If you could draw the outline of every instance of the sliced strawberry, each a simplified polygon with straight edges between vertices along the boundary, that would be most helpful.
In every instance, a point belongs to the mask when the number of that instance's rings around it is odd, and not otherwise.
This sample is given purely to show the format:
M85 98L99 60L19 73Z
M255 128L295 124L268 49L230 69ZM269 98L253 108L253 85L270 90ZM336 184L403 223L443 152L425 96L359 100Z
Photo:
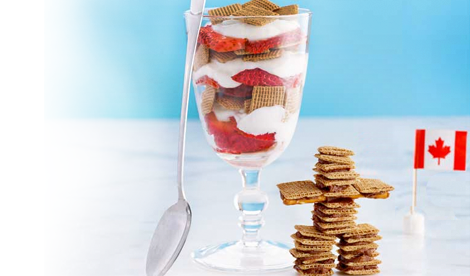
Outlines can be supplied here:
M215 88L219 88L220 86L218 82L211 78L207 76L204 76L195 81L197 85L207 85Z
M252 135L244 132L238 129L236 121L234 117L230 117L229 122L218 121L213 111L205 116L205 120L207 124L208 133L214 136L215 143L218 148L217 151L226 153L237 154L255 152L268 149L275 144L275 133L268 133L261 135Z
M209 26L201 27L200 32L198 38L198 42L205 45L211 49L218 52L228 52L243 49L245 48L246 39L237 38L229 37L225 36L214 31L210 25Z
M249 69L240 72L233 76L232 77L233 80L240 83L251 86L283 86L283 79L275 75L269 73L259 68Z
M258 68L253 69L248 69L240 72L233 76L232 75L232 79L237 82L250 86L276 86L297 87L300 83L301 77L300 73L299 75L292 76L284 79Z
M250 53L257 54L262 53L268 49L280 47L284 45L288 45L292 44L297 43L305 39L305 37L302 33L300 29L296 29L296 30L286 33L267 39L263 40L251 41L247 41L245 47L245 51Z
M252 96L252 93L253 87L242 84L242 85L239 86L234 88L226 88L220 87L219 92L220 93L224 95L240 98L247 98Z

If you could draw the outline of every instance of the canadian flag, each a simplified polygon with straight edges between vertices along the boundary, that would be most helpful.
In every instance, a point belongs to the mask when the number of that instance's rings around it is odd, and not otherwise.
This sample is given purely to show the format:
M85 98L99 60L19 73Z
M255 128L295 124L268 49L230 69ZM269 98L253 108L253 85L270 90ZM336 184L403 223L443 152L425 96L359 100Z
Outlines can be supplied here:
M416 130L414 168L417 169L452 170L466 171L466 165L467 131L435 130L426 130L421 129Z

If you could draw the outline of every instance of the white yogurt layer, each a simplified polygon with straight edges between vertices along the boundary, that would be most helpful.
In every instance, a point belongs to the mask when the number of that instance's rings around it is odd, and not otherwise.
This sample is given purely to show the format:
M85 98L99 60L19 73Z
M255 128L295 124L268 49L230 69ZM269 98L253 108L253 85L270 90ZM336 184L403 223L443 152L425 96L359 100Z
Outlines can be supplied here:
M285 51L281 57L275 59L258 61L259 62L246 62L241 59L236 59L225 63L221 63L214 59L209 63L203 66L194 73L194 81L206 75L219 83L222 87L229 88L233 88L239 86L241 83L234 81L231 77L244 70L258 68L263 70L278 77L285 78L303 73L306 67L308 55L303 53L297 53Z
M299 29L300 25L296 21L292 21L282 20L277 19L277 20L263 26L256 26L247 24L237 20L227 20L220 24L213 25L212 27L214 31L223 35L236 38L246 38L251 41L262 40L274 37L281 34Z
M258 135L275 132L280 128L281 124L286 112L282 106L276 105L278 106L264 107L260 108L253 111L249 114L238 121L237 127L244 132L249 133L254 135Z
M237 128L248 134L256 135L260 135L268 133L276 133L275 138L277 142L289 142L295 130L298 116L295 114L291 114L289 120L283 121L287 111L281 106L263 107L255 110L249 114L244 113L243 110L238 111L228 110L216 103L213 109L218 121L222 121L226 122L229 121L230 117L234 117L237 123Z
M255 135L260 135L268 133L275 133L275 139L278 143L283 142L289 142L295 130L297 120L297 116L291 115L289 120L284 122L283 120L286 114L286 110L281 106L273 106L271 107L264 107L257 109L240 119L237 123L237 127L244 132Z

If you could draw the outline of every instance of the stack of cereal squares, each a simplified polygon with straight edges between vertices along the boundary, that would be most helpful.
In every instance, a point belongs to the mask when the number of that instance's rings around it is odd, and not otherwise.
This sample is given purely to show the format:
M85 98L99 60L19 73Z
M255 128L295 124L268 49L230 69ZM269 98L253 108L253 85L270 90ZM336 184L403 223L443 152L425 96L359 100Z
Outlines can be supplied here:
M346 274L357 275L369 275L379 273L378 265L382 262L374 258L379 255L376 251L378 244L374 243L382 238L378 235L379 230L369 224L356 224L356 215L360 206L354 201L359 198L367 198L384 199L389 197L389 192L393 191L393 187L377 179L360 178L358 173L354 172L355 164L351 157L355 154L351 150L330 146L318 147L319 153L314 156L319 158L313 170L315 171L315 182L310 180L296 181L278 184L282 200L285 205L313 204L312 218L313 226L295 225L297 232L291 236L294 240L295 246L290 252L296 260L294 268L301 275L333 275L331 268L334 267L335 255L330 252L337 237L341 239L336 245L339 249L338 263L335 268Z
M314 155L319 159L314 169L317 173L314 177L316 182L316 187L322 191L326 199L325 201L314 205L313 216L314 226L321 232L334 235L343 234L348 232L355 227L356 214L357 212L356 208L361 207L352 200L362 196L353 186L360 175L354 171L355 168L354 161L349 157L354 155L354 151L328 146L318 148L319 154Z
M338 259L339 263L335 268L347 274L360 275L367 275L376 274L380 272L377 265L381 263L381 260L375 259L379 254L376 250L379 246L374 242L382 239L378 234L379 230L371 225L369 224L359 224L354 230L340 236L340 242L336 245L340 248L338 251L339 255Z
M294 238L295 247L289 251L296 260L295 262L294 269L298 271L300 275L311 276L321 275L324 276L333 274L333 269L336 257L332 252L331 254L332 247L335 243L336 236L319 232L314 226L296 225L295 228L298 231L290 237Z

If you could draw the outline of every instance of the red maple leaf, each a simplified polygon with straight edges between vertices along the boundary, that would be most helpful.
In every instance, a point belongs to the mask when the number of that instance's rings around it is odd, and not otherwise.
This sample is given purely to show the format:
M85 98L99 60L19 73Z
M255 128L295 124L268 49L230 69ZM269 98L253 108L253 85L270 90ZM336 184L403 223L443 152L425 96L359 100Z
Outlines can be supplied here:
M440 158L445 159L446 156L451 152L450 150L450 146L444 146L444 140L440 139L442 138L440 136L438 140L435 140L435 145L429 145L428 151L433 157L438 159L438 165L440 165Z

